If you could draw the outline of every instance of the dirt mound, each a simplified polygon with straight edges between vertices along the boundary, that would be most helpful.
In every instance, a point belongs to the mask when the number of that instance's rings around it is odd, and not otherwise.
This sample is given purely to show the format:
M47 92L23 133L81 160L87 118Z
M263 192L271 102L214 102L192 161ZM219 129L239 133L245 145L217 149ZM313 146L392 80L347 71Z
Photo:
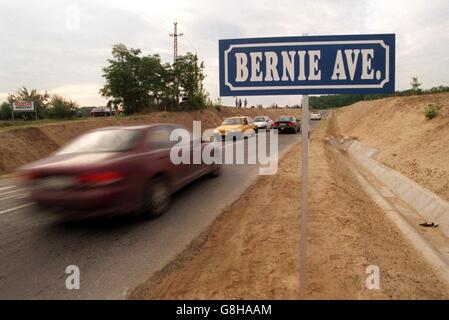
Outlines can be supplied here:
M239 109L228 107L222 107L218 109L210 108L202 111L180 112L156 112L146 115L118 118L114 117L108 118L94 118L83 120L64 121L33 126L32 124L26 127L7 128L0 130L0 174L6 174L11 172L19 166L46 156L77 136L87 131L98 128L107 126L141 124L156 123L179 123L191 129L193 120L202 120L202 130L218 126L225 117L241 115L245 115L253 117L259 115L266 115L274 119L283 114L292 114L300 117L301 113L301 109Z
M153 277L134 290L129 298L136 299L299 299L299 241L300 219L300 146L295 145L282 159L277 174L272 176L261 176L237 201L230 205L205 233L191 244L190 248ZM309 233L307 298L314 299L443 299L449 297L449 290L420 255L365 193L344 163L334 155L323 138L334 134L333 127L325 120L311 135L309 183ZM381 269L381 282L379 290L368 290L364 284L367 278L366 267L374 264Z
M363 101L336 111L337 126L341 135L354 137L366 144L379 149L378 160L400 172L449 201L449 93L442 93L429 95L389 98L371 101ZM424 110L429 104L433 104L441 108L437 117L429 121L424 115Z

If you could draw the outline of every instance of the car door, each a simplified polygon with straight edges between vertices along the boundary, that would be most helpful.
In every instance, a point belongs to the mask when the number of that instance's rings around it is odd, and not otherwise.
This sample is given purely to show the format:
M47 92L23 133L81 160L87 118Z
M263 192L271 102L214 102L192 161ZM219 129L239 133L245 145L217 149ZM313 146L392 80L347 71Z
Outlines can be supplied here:
M250 119L247 117L245 117L244 120L244 130L245 134L249 134L251 128Z
M266 125L267 129L271 128L273 124L273 120L271 118L267 117L266 118Z
M153 172L160 172L169 175L174 189L177 189L186 183L191 173L191 169L188 164L176 164L171 160L170 155L173 148L181 148L174 146L178 143L175 141L170 141L170 135L173 129L172 126L165 125L161 125L154 128L148 132L147 141L147 148L152 154L151 161L154 163L147 164L153 167Z
M173 147L173 152L179 152L181 148L185 152L189 152L189 164L182 164L179 166L183 166L183 172L184 176L183 183L184 184L191 182L204 174L208 170L207 166L203 163L202 158L202 153L204 146L201 137L194 141L192 132L190 132L190 140L186 143L181 145L180 142L175 142L176 146ZM187 130L183 127L174 125L171 125L171 130L180 129Z
M256 126L252 118L251 117L247 117L248 121L248 128L250 131L251 132L255 131L256 130Z

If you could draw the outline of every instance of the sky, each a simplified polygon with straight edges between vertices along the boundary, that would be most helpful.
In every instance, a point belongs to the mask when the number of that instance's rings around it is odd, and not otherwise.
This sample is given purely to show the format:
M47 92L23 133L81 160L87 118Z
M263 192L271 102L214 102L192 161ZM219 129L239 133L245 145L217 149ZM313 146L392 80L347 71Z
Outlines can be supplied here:
M280 0L276 1L254 0L236 1L192 0L188 1L116 0L75 0L71 1L51 0L32 1L12 0L0 0L0 102L6 100L8 94L23 86L61 95L78 101L80 105L104 105L107 101L97 93L103 85L102 71L111 55L111 47L117 43L123 43L129 47L142 49L143 54L160 54L163 62L172 62L173 39L168 34L173 31L173 22L178 21L178 31L184 34L179 40L179 54L194 51L205 64L205 87L213 101L219 97L218 67L218 39L281 36L320 35L396 33L396 90L409 89L412 76L417 76L425 88L440 85L449 85L449 0L391 0L358 1L342 0ZM295 96L248 97L248 104L297 104L300 98ZM223 103L233 105L233 98L224 98Z

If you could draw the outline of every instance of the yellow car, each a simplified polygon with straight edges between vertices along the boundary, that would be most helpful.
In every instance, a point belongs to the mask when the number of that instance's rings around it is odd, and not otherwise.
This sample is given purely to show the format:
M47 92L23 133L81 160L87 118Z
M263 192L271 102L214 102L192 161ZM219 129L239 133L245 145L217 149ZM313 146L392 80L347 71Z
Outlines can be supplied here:
M252 118L244 116L239 116L241 117L236 117L226 118L219 127L217 127L214 131L215 134L220 136L223 138L229 136L236 139L240 139L254 135L257 131L257 127Z

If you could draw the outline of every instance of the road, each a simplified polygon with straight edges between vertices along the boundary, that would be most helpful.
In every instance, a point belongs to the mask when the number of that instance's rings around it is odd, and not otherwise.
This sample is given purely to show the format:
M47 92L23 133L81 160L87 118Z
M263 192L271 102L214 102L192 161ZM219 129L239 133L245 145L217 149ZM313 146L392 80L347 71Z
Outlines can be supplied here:
M224 165L223 172L218 178L212 179L205 177L193 183L174 195L172 206L168 212L156 220L128 219L120 219L108 222L75 224L63 223L56 216L38 211L27 199L26 190L5 180L0 182L0 299L124 299L129 291L146 280L172 260L193 240L211 224L227 205L236 200L257 177L259 173L257 165ZM80 270L80 290L68 290L65 285L67 275L65 271L68 265L77 265ZM300 139L300 134L279 134L279 149L280 155ZM311 122L311 129L319 123Z

